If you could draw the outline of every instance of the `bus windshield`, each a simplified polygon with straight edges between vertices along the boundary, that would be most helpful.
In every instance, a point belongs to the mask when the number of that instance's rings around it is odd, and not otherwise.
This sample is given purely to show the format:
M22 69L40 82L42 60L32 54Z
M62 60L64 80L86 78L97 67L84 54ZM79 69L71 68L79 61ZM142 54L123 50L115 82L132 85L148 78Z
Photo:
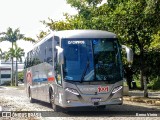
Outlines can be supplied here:
M101 39L103 38L99 39L63 39L62 42L62 47L64 50L64 57L63 72L64 80L69 81L75 81L84 82L89 81L87 82L96 81L118 81L122 79L121 66L121 62L118 41L117 43L117 39L113 38L111 39L107 38Z

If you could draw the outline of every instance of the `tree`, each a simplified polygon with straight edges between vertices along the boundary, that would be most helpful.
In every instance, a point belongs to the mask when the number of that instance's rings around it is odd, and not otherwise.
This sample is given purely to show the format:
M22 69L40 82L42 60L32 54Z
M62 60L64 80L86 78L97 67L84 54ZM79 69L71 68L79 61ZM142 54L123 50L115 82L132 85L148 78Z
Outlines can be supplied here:
M47 32L42 31L37 35L38 41L39 41L47 35L49 31Z
M0 47L0 59L2 59L2 51Z
M125 43L124 42L132 46L133 49L135 54L139 56L139 64L137 67L139 66L140 72L141 87L143 90L145 84L146 87L146 82L143 81L143 79L146 79L146 69L144 64L145 62L144 56L144 52L148 50L152 42L152 35L155 34L160 27L160 18L159 20L160 15L158 3L156 2L159 2L155 0L151 2L151 0L143 1L133 1L132 0L125 2L121 2L121 4L116 4L112 13L108 18L108 24L113 31L118 34L123 41L121 42ZM146 89L144 92L146 93L144 96L148 96L147 95Z
M16 60L16 70L15 74L16 72L15 82L15 86L18 86L18 62L17 64L18 61L22 62L22 56L24 56L25 52L24 54L24 50L19 47L15 44L14 43L14 47L9 49L10 50L6 53L5 58L6 61L10 59L15 58Z
M152 35L152 40L151 44L150 49L159 49L160 47L160 43L159 45L160 41L160 29L157 33Z
M4 59L5 55L6 52L3 52L1 48L0 49L0 59Z
M12 47L13 49L13 44L18 40L24 39L22 40L28 41L35 42L35 40L29 37L25 37L24 34L21 34L19 28L18 28L14 30L13 29L9 27L6 32L1 32L0 35L0 41L8 41L12 43ZM13 71L14 73L13 66L13 58L11 58L12 64L12 69L11 67L12 71L12 76L11 85L13 85Z
M24 71L20 71L19 73L18 71L18 80L22 82L25 82L23 81L24 77Z
M157 33L160 27L160 6L159 8L160 1L154 0L139 1L129 0L123 1L125 0L108 0L108 6L106 6L110 8L110 11L106 17L106 22L108 27L110 31L114 31L119 37L121 39L121 43L130 45L132 48L134 52L135 56L138 56L136 61L139 61L138 64L134 62L133 65L137 64L136 68L140 70L140 74L141 88L143 89L146 84L147 84L144 80L144 78L146 82L147 71L146 71L148 66L145 66L145 60L146 62L145 55L145 51L148 51L150 47L153 40L152 37L153 34ZM148 96L147 89L145 86L144 95L146 97Z
M106 3L102 5L98 6L102 1L103 0L83 0L83 3L79 0L67 0L67 1L71 6L76 8L78 10L78 14L73 16L69 16L68 14L65 14L66 20L58 21L54 21L50 19L49 18L50 22L43 21L43 23L51 29L54 30L75 29L95 29L106 30L111 31L117 34L122 44L126 44L129 46L131 46L135 55L136 60L135 61L138 61L138 64L134 61L133 65L137 70L135 71L140 71L140 75L141 87L143 89L145 84L146 87L146 82L143 82L143 79L146 78L146 74L147 74L144 62L145 64L144 52L149 50L150 46L153 41L152 36L158 32L160 28L160 5L159 7L160 1L158 0L141 0L137 1L133 0L107 0L107 3ZM147 91L146 94L143 96L147 96Z

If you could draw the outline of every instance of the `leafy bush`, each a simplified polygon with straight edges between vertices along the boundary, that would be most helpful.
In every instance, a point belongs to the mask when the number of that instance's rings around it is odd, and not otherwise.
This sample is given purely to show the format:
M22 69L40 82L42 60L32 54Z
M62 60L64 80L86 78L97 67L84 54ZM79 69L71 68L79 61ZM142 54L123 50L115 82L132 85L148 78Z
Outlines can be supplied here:
M152 78L152 81L148 84L148 88L154 90L160 90L160 81L159 77L155 78Z
M160 90L160 80L156 80L153 85L152 88L154 90Z
M24 75L23 71L21 72L19 72L18 75L18 80L22 82L23 82Z
M160 90L160 75L159 77L157 76L152 76L154 75L151 76L148 78L149 80L147 84L147 88L151 90ZM136 83L137 87L137 89L140 89L141 88L140 81L140 76L138 75L133 75L133 79Z
M141 87L140 80L140 76L138 75L133 75L133 79L136 83L137 89L140 89Z

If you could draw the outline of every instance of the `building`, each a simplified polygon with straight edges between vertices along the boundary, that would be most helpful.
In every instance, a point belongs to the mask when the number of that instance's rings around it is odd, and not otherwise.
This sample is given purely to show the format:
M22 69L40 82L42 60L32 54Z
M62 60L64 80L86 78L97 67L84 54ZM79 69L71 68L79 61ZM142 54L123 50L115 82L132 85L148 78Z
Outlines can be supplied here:
M0 67L0 85L3 84L8 81L11 81L11 68L6 66L7 67Z
M4 62L6 61L2 60L0 62L0 85L8 81L11 81L11 74L12 70L11 69L12 65L11 61ZM23 62L18 62L18 72L23 71L24 66ZM14 73L16 69L16 65L14 61L14 68L13 66Z

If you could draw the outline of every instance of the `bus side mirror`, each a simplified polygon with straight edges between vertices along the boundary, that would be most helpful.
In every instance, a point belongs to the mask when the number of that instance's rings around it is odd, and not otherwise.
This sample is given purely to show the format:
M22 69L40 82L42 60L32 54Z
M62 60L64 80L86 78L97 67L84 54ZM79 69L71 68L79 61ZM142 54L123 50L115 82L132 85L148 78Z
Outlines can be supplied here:
M132 49L124 45L122 45L122 48L125 49L125 50L127 54L127 61L132 63L133 61L133 53Z
M64 56L63 49L61 47L57 46L56 45L57 53L57 60L58 64L62 65L63 63L64 65Z

